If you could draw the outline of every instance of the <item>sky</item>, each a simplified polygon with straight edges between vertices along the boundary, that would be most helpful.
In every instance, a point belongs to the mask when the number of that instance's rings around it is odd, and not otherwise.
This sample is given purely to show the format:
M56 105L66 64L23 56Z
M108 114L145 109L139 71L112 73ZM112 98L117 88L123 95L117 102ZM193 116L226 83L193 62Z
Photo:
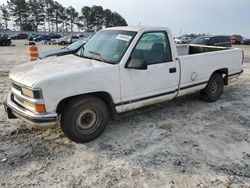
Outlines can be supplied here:
M80 11L81 7L86 6L101 5L103 8L115 11L122 15L130 26L142 25L145 26L162 26L170 28L175 36L179 36L180 34L191 33L222 34L230 35L233 34L240 34L243 36L250 38L250 0L154 0L152 1L144 0L71 0L56 0L66 7L71 5ZM0 4L6 3L6 0L0 0Z

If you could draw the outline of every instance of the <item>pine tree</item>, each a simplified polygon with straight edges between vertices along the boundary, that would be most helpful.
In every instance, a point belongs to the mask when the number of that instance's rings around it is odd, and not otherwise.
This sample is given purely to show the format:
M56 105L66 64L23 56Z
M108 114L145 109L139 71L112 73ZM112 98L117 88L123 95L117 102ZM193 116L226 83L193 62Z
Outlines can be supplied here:
M19 26L21 30L28 31L38 31L39 27L44 26L44 32L48 27L48 31L64 31L68 31L68 27L70 27L70 31L73 32L75 24L78 27L79 31L82 30L90 32L97 31L105 27L119 26L123 26L127 25L125 19L119 14L108 9L104 10L102 6L95 6L90 7L86 6L82 7L80 14L71 6L66 8L56 1L52 0L7 0L7 6L3 4L0 7L1 23L7 30L8 24L12 17L14 21L13 26Z
M54 4L53 0L44 0L44 10L45 16L44 23L47 23L48 27L48 30L50 33L51 29L51 25L53 14L53 2ZM45 26L44 26L45 28L47 27Z
M115 26L111 23L112 17L113 15L111 10L107 9L104 11L105 16L104 21L104 27L106 28Z
M62 21L62 17L64 13L64 7L62 5L55 1L55 3L54 1L51 8L53 11L51 20L52 22L52 28L54 28L54 23L56 28L56 30L55 31L58 32L59 24L60 24L64 21ZM52 30L54 31L54 29Z
M101 29L102 29L102 27L104 23L105 13L102 7L103 6L94 6L90 9L92 9L92 18L94 18L93 20L94 30L97 31Z
M38 31L38 27L44 24L45 15L44 10L44 3L42 1L36 0L29 0L28 3L30 15L29 17L29 21L32 25L33 27L33 29L31 30Z
M27 30L28 22L28 5L25 0L9 0L8 2L7 0L7 5L10 11L11 16L13 17L16 24L17 25L19 26L21 30Z
M0 9L2 16L2 21L3 19L5 29L8 29L8 23L10 20L10 14L7 6L3 4L2 5L1 7L0 5Z
M93 20L94 20L92 16L93 15L92 10L90 7L86 6L84 6L81 10L82 16L80 17L84 27L84 30L88 32L93 31Z
M70 27L72 33L73 31L73 27L77 20L79 13L71 6L67 8L66 11L67 16L70 23Z

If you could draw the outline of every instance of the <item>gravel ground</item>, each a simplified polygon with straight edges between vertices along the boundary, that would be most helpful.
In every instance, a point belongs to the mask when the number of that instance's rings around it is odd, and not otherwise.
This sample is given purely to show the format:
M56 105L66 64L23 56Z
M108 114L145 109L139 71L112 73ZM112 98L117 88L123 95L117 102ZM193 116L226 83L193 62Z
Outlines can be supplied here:
M0 187L182 187L196 187L200 188L213 187L223 188L232 187L250 187L250 62L250 48L246 46L239 46L245 48L245 72L240 77L225 88L224 94L220 100L214 103L206 103L200 100L197 94L187 96L163 103L122 114L120 120L116 122L110 122L102 136L95 140L86 144L76 144L64 137L59 127L45 130L39 130L28 126L20 120L7 120L3 107L0 107L0 161ZM27 60L27 54L23 41L17 41L15 47L1 47L0 52L0 104L2 104L9 86L8 71L14 65ZM40 51L60 48L57 46L47 46L39 45Z

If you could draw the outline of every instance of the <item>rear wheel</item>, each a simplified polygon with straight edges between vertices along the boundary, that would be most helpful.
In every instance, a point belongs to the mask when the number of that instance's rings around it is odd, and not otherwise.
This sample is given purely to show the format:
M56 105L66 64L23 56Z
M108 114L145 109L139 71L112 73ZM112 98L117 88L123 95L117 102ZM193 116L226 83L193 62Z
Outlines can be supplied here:
M81 143L87 142L94 139L100 135L104 130L106 126L108 119L108 110L106 104L100 99L96 97L92 96L82 97L76 98L67 105L66 110L62 114L60 124L62 130L67 137L71 140L76 142Z
M223 92L224 86L224 81L222 75L217 73L214 73L211 77L205 89L201 90L201 98L206 101L211 102L217 101L221 96Z

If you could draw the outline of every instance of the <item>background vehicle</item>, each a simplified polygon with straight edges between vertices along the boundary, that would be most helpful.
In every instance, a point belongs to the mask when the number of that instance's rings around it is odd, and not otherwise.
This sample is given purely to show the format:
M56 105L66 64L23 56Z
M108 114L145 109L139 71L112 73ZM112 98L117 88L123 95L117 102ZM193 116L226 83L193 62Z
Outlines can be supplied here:
M35 42L46 41L50 41L51 39L52 38L48 35L40 35L38 36L33 39Z
M29 123L40 127L53 126L59 123L64 134L73 141L83 143L98 137L104 130L109 118L116 119L117 114L142 107L172 99L176 97L200 91L203 100L213 102L219 99L223 93L224 85L228 85L230 79L242 73L243 53L242 49L236 49L221 47L197 45L185 45L186 53L178 54L179 49L175 44L170 30L166 28L156 27L117 27L115 28L108 28L100 31L75 54L59 57L52 57L35 62L17 65L10 73L9 77L13 82L6 100L4 104L9 118L19 117Z
M241 44L241 42L243 38L241 35L232 35L230 38L231 45L232 44Z
M10 37L7 35L0 35L0 46L10 46L12 42L11 41Z
M53 39L58 39L62 37L61 35L52 33L53 34L49 34L50 38Z
M37 34L30 34L28 38L29 41L33 41L34 39L35 38L36 38L41 35Z
M248 45L250 45L250 39L247 38L243 38L241 42L241 44Z
M28 39L28 34L24 33L19 33L19 34L12 36L11 39Z
M70 36L68 39L68 44L70 44L74 42L75 42L81 38L78 36Z
M80 38L84 38L86 36L83 34L78 34L77 36Z
M56 39L54 42L59 45L67 45L75 42L79 40L79 39L83 39L87 40L93 36L89 37L86 37L82 38L79 36L66 36L59 39Z
M183 44L187 44L191 42L192 40L193 42L193 38L191 37L182 37L181 40L182 45Z
M66 36L67 37L63 37L55 40L55 43L59 45L67 45L68 43L68 37Z
M175 39L175 43L178 44L187 44L194 40L194 38L192 37L176 37Z
M72 54L76 53L87 41L83 39L81 39L61 49L53 51L45 52L39 55L39 58L42 59L53 56L61 56L65 55Z
M175 37L174 40L176 44L181 44L182 40L181 42L181 37Z
M192 41L190 44L196 44L201 45L216 46L227 47L231 47L231 45L230 38L227 36L201 36L203 37L199 37Z

